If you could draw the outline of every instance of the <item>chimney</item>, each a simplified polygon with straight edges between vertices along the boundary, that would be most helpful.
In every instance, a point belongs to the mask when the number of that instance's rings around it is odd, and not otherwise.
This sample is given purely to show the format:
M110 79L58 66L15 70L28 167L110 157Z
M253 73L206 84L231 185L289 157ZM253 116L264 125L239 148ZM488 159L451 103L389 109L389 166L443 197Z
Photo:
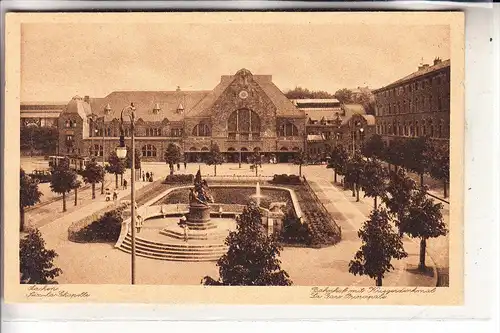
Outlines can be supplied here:
M90 98L87 94L84 98L84 102L89 103L90 103Z
M438 57L437 56L434 60L433 65L436 65L442 62L442 60Z

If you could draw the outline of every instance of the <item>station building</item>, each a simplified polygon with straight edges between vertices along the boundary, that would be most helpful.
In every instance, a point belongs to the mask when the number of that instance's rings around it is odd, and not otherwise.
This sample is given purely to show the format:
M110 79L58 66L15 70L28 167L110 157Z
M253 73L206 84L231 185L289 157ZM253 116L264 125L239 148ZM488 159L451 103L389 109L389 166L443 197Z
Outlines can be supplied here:
M258 151L264 159L274 157L279 161L289 161L297 151L305 149L306 115L286 97L272 81L272 75L254 75L246 69L242 69L233 75L223 75L214 89L206 91L184 91L179 88L175 91L117 91L101 98L75 96L64 108L58 119L60 153L68 155L93 156L106 156L118 146L120 131L120 115L122 110L133 102L136 108L135 115L135 148L141 150L143 161L164 161L164 153L170 143L178 145L187 161L202 161L209 150L212 143L216 143L229 162L245 161L251 153ZM130 120L128 115L124 116L126 144L130 146Z

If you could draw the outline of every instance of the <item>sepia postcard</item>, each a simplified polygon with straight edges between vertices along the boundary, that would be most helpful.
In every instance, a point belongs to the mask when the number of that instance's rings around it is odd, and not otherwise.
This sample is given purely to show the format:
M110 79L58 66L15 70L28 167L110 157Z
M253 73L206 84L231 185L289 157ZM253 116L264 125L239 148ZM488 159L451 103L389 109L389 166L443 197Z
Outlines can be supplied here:
M463 305L463 249L464 47L464 13L455 12L224 12L195 13L10 13L6 15L5 193L4 202L4 294L7 303L102 303L372 305Z

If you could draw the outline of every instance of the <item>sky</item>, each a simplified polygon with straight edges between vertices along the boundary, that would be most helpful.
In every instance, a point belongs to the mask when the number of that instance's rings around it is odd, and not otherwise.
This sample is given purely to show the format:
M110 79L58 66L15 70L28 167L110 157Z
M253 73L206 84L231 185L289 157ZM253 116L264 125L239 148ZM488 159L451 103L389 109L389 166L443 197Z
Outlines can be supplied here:
M21 101L69 101L74 95L100 97L119 90L147 90L164 91L175 90L178 85L183 90L211 90L218 84L221 75L231 75L244 67L254 74L272 75L274 83L284 92L297 86L334 93L337 89L362 87L379 88L415 71L421 62L431 63L435 57L450 59L449 27L445 25L409 25L329 24L259 23L211 24L193 23L145 23L35 23L23 24L21 42Z

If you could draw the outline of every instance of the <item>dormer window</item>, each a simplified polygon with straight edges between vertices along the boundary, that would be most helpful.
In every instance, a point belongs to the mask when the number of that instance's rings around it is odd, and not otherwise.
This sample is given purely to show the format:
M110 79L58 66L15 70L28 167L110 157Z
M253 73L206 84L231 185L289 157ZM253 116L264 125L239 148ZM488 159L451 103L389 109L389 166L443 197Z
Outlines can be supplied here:
M153 109L153 114L157 114L159 113L161 109L159 105L159 103L156 103Z
M177 113L182 113L184 111L184 107L183 107L182 103L179 103L178 107L177 108Z
M105 114L110 114L112 109L111 108L109 102L104 109Z

